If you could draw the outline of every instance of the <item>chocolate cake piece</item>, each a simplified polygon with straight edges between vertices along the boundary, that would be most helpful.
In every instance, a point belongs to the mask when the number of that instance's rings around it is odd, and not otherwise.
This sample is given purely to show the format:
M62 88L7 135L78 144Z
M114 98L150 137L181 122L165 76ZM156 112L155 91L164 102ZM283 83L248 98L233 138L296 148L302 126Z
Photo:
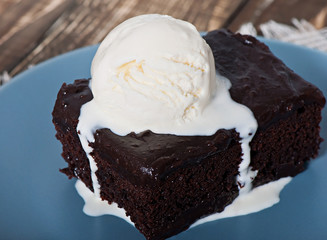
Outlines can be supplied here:
M253 184L257 186L287 176L294 176L304 170L304 163L318 154L319 146L322 141L319 135L321 116L321 110L325 104L325 99L321 91L310 83L304 80L290 69L279 59L274 56L266 45L249 35L234 34L227 30L217 30L208 33L204 38L212 49L215 60L216 70L231 81L232 85L230 93L234 101L245 105L251 109L258 123L258 128L255 136L251 142L251 165L254 170L259 170Z
M125 136L119 136L107 129L98 129L94 134L95 142L90 144L93 149L92 155L96 162L98 169L96 173L101 189L101 197L124 208L139 231L149 239L164 239L185 230L196 220L211 213L220 212L237 197L239 193L236 178L242 154L239 135L234 129L221 129L211 136L179 136L168 134L156 134L148 130L139 134L131 133ZM235 35L225 29L208 33L204 38L213 50L216 67L220 74L228 78L232 84L230 92L233 99L251 109L260 125L251 143L251 166L259 172L253 183L255 187L286 176L294 176L304 170L304 163L317 155L321 139L319 135L319 124L321 120L321 110L325 104L325 100L320 90L297 75L272 54L267 46L250 36ZM89 189L93 190L88 159L81 145L76 129L81 106L93 98L89 86L89 80L83 79L68 85L64 84L59 92L53 113L53 119L57 132L57 137L63 144L63 155L69 166L61 171L71 177L76 177L82 180Z

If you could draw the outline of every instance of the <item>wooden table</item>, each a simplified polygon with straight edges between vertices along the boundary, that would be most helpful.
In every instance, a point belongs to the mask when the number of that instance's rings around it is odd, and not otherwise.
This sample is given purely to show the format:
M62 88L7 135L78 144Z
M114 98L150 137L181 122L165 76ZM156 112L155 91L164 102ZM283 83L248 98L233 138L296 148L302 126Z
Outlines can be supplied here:
M252 22L256 27L260 24L272 19L278 22L290 24L292 18L307 19L317 28L321 28L327 25L327 0L321 0L0 0L0 73L7 71L11 77L33 65L62 53L78 48L100 42L110 30L123 21L133 16L149 13L158 13L171 15L174 17L186 20L192 23L201 31L205 31L223 27L236 31L243 23Z

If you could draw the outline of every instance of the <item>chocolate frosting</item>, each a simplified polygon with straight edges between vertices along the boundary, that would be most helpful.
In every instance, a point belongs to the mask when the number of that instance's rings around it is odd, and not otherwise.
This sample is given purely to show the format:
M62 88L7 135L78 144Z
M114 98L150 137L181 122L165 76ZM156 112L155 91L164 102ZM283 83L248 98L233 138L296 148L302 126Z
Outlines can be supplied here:
M227 30L217 30L208 33L204 38L212 49L215 61L216 70L231 81L232 85L230 93L233 100L249 107L254 114L259 126L257 130L264 130L276 121L282 118L286 118L292 112L300 108L305 104L316 103L323 107L325 103L325 99L321 91L316 87L310 83L304 80L290 69L279 59L274 56L266 45L255 38L247 35L235 34Z
M108 129L98 129L95 134L95 142L92 146L95 152L100 155L101 159L104 159L109 162L111 167L134 183L134 184L151 185L155 184L156 180L163 179L170 173L188 165L198 163L210 156L227 149L232 141L238 141L238 135L235 130L229 130L221 129L211 136L179 136L168 134L156 134L150 131L145 131L138 134L132 133L125 136L119 136L113 133Z

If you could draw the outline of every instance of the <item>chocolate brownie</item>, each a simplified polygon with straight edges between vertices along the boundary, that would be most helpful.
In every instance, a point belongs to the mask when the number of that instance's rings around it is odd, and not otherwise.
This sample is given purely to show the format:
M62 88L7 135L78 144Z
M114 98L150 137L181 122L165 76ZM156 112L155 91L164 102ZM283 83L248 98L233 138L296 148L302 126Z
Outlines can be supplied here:
M119 207L123 207L137 228L148 239L165 239L186 229L199 218L216 212L220 212L238 196L239 190L236 179L242 156L239 134L233 129L219 129L213 136L178 136L170 134L158 134L148 131L120 136L115 134L108 129L97 129L94 134L95 141L89 145L93 148L92 155L98 167L96 174L100 185L102 199L117 203ZM319 124L321 120L321 110L325 104L325 99L319 89L302 79L271 53L268 47L252 37L232 33L226 30L210 31L204 38L213 51L217 71L231 81L230 95L234 100L250 108L258 121L258 129L251 143L251 167L259 171L252 185L257 186L287 176L294 176L304 170L305 163L318 154L319 145L322 140L319 135ZM52 118L57 131L57 137L63 144L63 156L68 164L67 168L60 170L71 178L76 177L82 180L89 189L93 190L88 159L81 145L76 129L81 106L93 98L88 79L80 79L69 85L64 84L59 91Z

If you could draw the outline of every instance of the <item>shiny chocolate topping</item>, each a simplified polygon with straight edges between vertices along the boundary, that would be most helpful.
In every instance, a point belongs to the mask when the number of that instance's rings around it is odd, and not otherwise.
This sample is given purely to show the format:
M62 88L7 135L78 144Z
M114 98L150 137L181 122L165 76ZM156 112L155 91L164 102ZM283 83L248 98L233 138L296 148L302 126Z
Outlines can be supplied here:
M285 65L281 60L274 56L266 45L255 38L247 35L235 34L227 30L217 30L208 33L204 38L212 49L215 60L215 64L217 71L231 81L232 85L230 92L233 100L250 108L254 114L258 124L258 130L264 130L277 120L287 117L291 112L300 108L305 104L316 102L323 107L325 103L325 99L321 91L316 87L310 83L304 80Z

